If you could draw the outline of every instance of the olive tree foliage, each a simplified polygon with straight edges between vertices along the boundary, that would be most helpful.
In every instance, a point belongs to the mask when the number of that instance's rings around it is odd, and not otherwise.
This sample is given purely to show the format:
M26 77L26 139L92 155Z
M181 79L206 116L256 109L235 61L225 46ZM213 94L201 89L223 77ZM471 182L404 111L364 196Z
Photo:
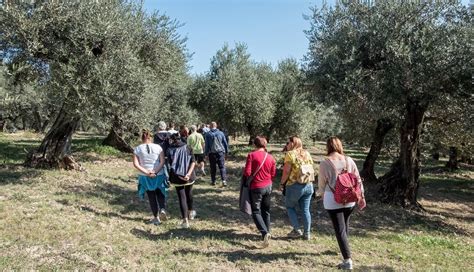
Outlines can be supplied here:
M247 47L243 44L236 44L235 48L231 48L226 45L221 49L217 51L216 55L212 58L210 70L206 74L196 77L194 83L190 103L202 116L206 116L209 121L214 120L222 127L225 127L230 133L245 132L252 137L260 133L264 133L265 127L273 116L274 108L272 101L274 95L275 85L274 73L270 65L263 63L257 63L251 60L250 56L247 52Z
M176 33L177 23L162 15L157 14L147 15L139 2L115 0L104 2L90 0L83 1L42 1L31 5L23 3L11 3L0 8L1 32L0 49L12 75L22 72L25 83L33 82L39 85L57 100L58 110L55 115L55 120L36 152L31 152L27 160L27 165L38 167L71 167L70 149L72 136L81 119L104 121L109 120L127 121L132 120L139 126L150 120L156 108L142 107L143 103L153 99L172 86L168 85L174 77L185 70L186 58L183 40Z
M354 106L353 116L363 120L368 116L372 116L372 120L384 117L390 120L397 118L394 123L399 127L400 147L400 154L389 172L379 179L381 183L379 198L383 201L397 204L407 207L418 207L417 199L419 183L420 163L420 138L426 113L432 105L441 99L457 96L466 98L470 95L471 81L472 54L468 46L469 42L468 34L472 26L472 16L468 9L460 4L449 1L428 1L420 3L408 2L391 2L377 1L372 4L365 4L355 1L330 8L315 9L310 19L312 28L307 32L310 43L310 51L308 55L308 73L315 86L315 92L350 110L350 105ZM367 111L360 113L358 103L364 106ZM450 106L450 100L446 100L446 106Z
M269 138L284 139L296 134L304 140L315 139L322 139L330 135L336 134L340 129L340 123L336 114L333 109L312 100L305 87L305 76L298 63L295 59L284 59L279 63L275 72L276 80L276 84L275 93L273 101L274 105L274 111L272 120L268 127L267 135Z
M440 155L449 155L449 160L446 166L448 169L453 170L458 168L458 162L472 163L472 159L474 156L474 143L472 140L474 137L474 129L472 125L474 122L474 95L466 99L459 98L452 102L447 106L445 100L441 100L434 103L427 113L424 131L422 136L425 148L431 151L430 155L435 159L439 159ZM453 98L447 98L448 100Z

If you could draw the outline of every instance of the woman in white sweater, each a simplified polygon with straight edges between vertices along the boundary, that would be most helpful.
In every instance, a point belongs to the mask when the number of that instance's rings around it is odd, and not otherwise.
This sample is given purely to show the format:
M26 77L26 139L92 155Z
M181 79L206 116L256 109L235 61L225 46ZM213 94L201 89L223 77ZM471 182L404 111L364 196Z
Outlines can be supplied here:
M337 203L334 198L333 190L330 188L335 188L337 177L344 169L348 172L356 175L361 183L358 169L352 158L344 155L342 143L337 137L330 137L327 141L326 147L328 156L326 160L321 161L318 179L318 194L322 195L324 208L327 210L332 221L339 247L343 256L343 262L338 267L342 269L352 269L353 265L352 264L351 253L348 241L349 218L357 202L351 202L343 204ZM362 210L365 206L364 190L361 182L362 197L358 204Z

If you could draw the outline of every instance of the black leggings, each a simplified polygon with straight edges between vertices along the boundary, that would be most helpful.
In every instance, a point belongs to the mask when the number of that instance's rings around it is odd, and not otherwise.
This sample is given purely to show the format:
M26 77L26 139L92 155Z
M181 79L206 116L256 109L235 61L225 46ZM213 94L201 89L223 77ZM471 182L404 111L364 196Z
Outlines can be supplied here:
M331 219L335 232L335 233L340 250L345 260L346 259L351 258L351 254L348 239L349 219L354 207L349 208L344 208L331 210L327 210Z
M165 197L159 188L154 191L146 191L147 193L151 209L154 216L157 217L159 209L164 209L166 208L165 203L166 205L165 198Z
M181 214L183 219L187 218L188 216L188 211L193 209L193 204L192 189L193 185L191 184L192 185L180 186L176 186L176 190L179 202Z

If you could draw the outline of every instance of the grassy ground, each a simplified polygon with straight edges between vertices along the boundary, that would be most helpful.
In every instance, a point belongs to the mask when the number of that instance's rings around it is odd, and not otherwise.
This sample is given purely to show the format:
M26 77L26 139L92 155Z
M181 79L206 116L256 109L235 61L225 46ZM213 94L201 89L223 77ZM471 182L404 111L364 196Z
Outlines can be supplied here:
M274 238L269 248L260 249L257 232L252 220L238 211L238 180L248 147L236 146L227 164L229 171L229 187L209 186L209 178L198 181L194 188L195 207L199 215L188 230L177 229L179 214L175 192L171 190L168 202L172 218L158 227L146 224L150 214L147 202L137 198L134 171L129 157L98 145L99 140L92 135L79 135L74 142L74 154L87 170L83 172L54 171L25 169L20 165L27 151L39 143L38 135L24 133L20 134L0 134L0 269L81 269L157 269L195 271L212 270L331 270L341 259L330 222L320 202L312 202L313 228L311 241L290 240L285 237L290 230L281 195L275 191L273 196L272 231ZM445 173L441 171L429 171L423 174L419 200L426 209L426 213L412 212L377 203L369 203L366 212L353 214L350 240L356 269L397 271L402 270L473 270L474 196L473 170L466 169L455 173ZM364 154L355 149L348 152L360 164ZM310 149L317 160L322 156L322 145ZM279 159L281 146L271 146L274 156ZM389 166L382 163L380 171Z

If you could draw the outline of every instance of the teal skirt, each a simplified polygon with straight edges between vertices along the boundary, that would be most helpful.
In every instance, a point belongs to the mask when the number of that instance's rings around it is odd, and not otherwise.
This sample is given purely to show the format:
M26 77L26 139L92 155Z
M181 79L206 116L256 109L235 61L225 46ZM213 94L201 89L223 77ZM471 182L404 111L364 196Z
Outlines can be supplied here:
M160 189L160 190L165 197L167 197L168 189L165 182L167 177L163 174L155 177L156 178L151 178L147 176L141 175L138 176L138 194L141 199L143 199L146 191L154 191L158 189Z

